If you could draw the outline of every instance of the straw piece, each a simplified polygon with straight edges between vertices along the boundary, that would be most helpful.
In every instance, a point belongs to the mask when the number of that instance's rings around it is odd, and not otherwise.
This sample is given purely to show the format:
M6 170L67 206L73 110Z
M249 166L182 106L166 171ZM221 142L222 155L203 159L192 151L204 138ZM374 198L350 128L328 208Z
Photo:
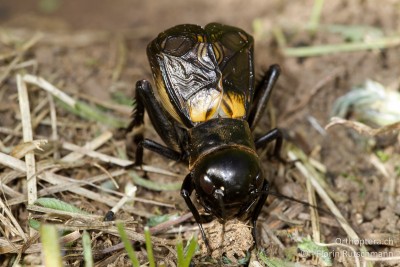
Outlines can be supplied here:
M26 172L26 164L22 161L16 158L1 152L0 153L0 163L12 169L22 172Z
M359 239L359 238L355 231L352 229L335 204L328 195L315 178L307 169L305 165L299 161L296 161L300 158L292 151L289 151L288 154L290 159L294 161L296 166L304 176L308 179L310 179L311 183L317 192L324 201L334 215L337 217L340 224L345 232L353 239Z
M1 182L0 183L0 187L2 191L5 195L9 195L12 199L22 197L24 197L24 195L19 192L16 191L12 188ZM11 206L9 202L7 204Z
M135 167L136 170L142 170L148 172L154 173L161 174L168 176L176 177L181 178L183 179L184 177L180 174L174 173L163 169L148 165L143 165L140 167Z
M398 122L391 124L375 129L368 126L360 122L347 120L339 117L332 117L329 124L325 126L326 131L327 130L333 126L338 125L342 125L346 127L354 129L356 131L360 134L366 136L374 136L383 134L387 134L398 131L399 133L400 129L400 122Z
M41 213L52 214L53 216L66 217L77 219L94 220L100 220L104 217L98 215L92 214L84 214L70 211L66 211L60 210L53 208L44 207L36 205L28 205L27 209L31 211L39 212Z
M11 156L17 158L17 159L21 159L23 157L27 154L34 151L36 149L43 151L44 150L40 147L47 144L47 140L43 139L41 140L34 140L30 142L26 142L18 145L14 147L12 151L10 153Z
M73 186L68 188L68 192L69 191L82 196L86 198L91 199L96 201L107 205L113 207L119 200L118 198L111 196L107 194L99 194L87 189L83 188L77 188ZM72 180L66 177L49 172L45 172L44 175L40 175L39 177L44 180L54 185L65 184ZM122 209L133 214L140 215L138 216L149 217L153 215L151 214L134 208L126 205L123 205Z
M128 160L124 160L119 158L110 156L105 154L81 147L71 143L65 142L62 143L62 148L79 153L80 153L89 157L98 159L104 162L109 163L115 164L122 167L125 167L133 164L133 162Z
M2 199L0 197L0 209L3 210L2 213L4 212L7 216L11 222L15 229L13 232L18 232L19 236L26 242L27 241L27 237L19 224L17 220L14 216L10 210L4 203ZM1 220L2 224L4 222L5 226L6 225L5 221ZM9 224L8 224L9 226L11 225Z
M51 140L56 141L60 138L58 137L57 124L57 116L55 104L54 99L52 94L48 92L47 95L47 99L48 97L50 111L51 125L52 132L51 135ZM54 152L54 157L55 159L59 159L60 157L59 152L58 150Z
M296 167L303 175L305 177L310 180L312 185L319 195L324 201L332 213L337 219L343 230L344 230L351 240L360 240L360 239L356 232L352 229L350 225L341 213L335 204L332 200L327 193L308 169L306 165L299 161L299 158L303 158L300 151L289 151L288 154L289 158L295 162ZM367 252L366 246L361 246L360 250L363 252Z
M89 150L94 150L98 148L111 139L113 135L110 131L106 131L99 136L94 139L90 142L87 143L81 148ZM65 162L73 162L78 160L84 157L84 154L77 152L73 152L63 157L61 160Z
M125 42L121 34L117 38L117 60L116 65L113 71L112 76L112 82L114 83L118 81L119 80L123 69L126 64L127 60L127 48Z
M28 74L25 74L22 78L24 82L28 83L33 84L49 92L70 106L73 107L75 106L76 102L73 98L69 96L59 89L41 77Z
M310 207L311 225L312 225L313 239L314 242L321 242L320 233L320 221L318 211L312 207ZM308 195L308 200L311 205L315 207L317 206L315 191L311 184L310 180L308 179L307 178L306 184Z
M21 112L21 116L23 132L23 138L24 142L33 142L33 137L31 120L29 102L28 94L26 85L23 81L21 75L16 75L18 91L20 108ZM27 180L28 200L28 204L33 204L37 198L36 177L36 164L35 159L33 151L26 153L25 157L26 167Z
M0 221L2 222L2 226L1 233L6 236L8 237L10 236L14 237L15 236L20 236L20 234L18 231L6 216L4 216L1 212L0 214ZM11 241L10 242L11 244Z
M114 214L118 212L125 203L131 200L132 201L134 197L137 190L137 188L136 186L132 186L129 190L116 204L111 210Z
M71 233L61 237L60 238L59 240L61 244L65 244L74 242L75 241L81 237L79 236L81 236L79 231L75 231ZM26 245L15 245L13 244L9 246L0 246L0 254L11 253L17 253L21 251L21 249ZM25 254L29 254L38 253L42 251L42 243L35 243L37 244L32 244L25 250L24 251Z

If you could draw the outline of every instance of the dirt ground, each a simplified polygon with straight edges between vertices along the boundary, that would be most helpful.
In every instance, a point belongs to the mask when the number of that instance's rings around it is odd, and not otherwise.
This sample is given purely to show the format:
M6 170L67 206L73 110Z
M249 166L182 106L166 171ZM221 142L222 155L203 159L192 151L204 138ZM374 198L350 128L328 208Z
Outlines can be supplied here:
M367 246L368 251L377 253L382 257L398 257L390 261L368 261L376 266L399 266L400 258L400 193L399 136L397 132L371 137L360 134L350 127L336 126L324 129L330 121L335 101L356 86L364 84L366 80L374 80L393 91L400 89L400 42L382 48L297 57L289 56L286 48L358 42L365 42L372 38L381 38L400 35L400 1L388 0L378 2L373 0L325 1L320 18L320 26L314 33L306 29L315 3L311 0L303 1L278 0L164 1L108 0L64 1L60 0L14 1L0 1L0 153L14 155L15 147L22 142L21 115L18 99L16 74L32 74L43 78L75 99L83 101L127 122L130 117L130 107L114 100L116 94L123 95L124 101L133 98L135 81L142 79L152 80L146 54L146 45L160 32L175 25L186 23L204 25L210 22L219 22L240 27L255 37L255 64L257 77L261 78L270 65L276 63L282 67L282 73L270 101L269 112L255 131L256 135L264 133L272 127L280 127L285 135L284 157L289 158L287 151L299 150L320 164L312 164L325 179L325 190L361 240L373 239L382 243ZM309 207L281 198L269 197L258 222L260 244L267 256L307 265L324 266L320 257L303 254L297 245L300 239L310 237L315 241L326 244L337 243L350 244L359 252L362 248L351 243L353 237L340 226L322 196L316 195L318 207L331 212L320 214L318 231L313 228ZM108 130L114 135L96 151L118 158L125 149L132 158L130 138L125 140L115 126L81 118L55 102L58 121L56 138L51 125L51 100L39 86L28 85L34 138L50 140L49 148L35 154L37 162L53 159L53 164L69 153L66 143L82 146ZM121 220L135 219L130 234L141 233L150 216L166 214L184 216L188 211L177 190L160 191L138 186L134 208L124 208L115 216ZM264 168L274 174L270 178L273 191L307 202L312 191L298 168L269 161L262 150ZM1 197L24 231L28 233L28 214L26 201L16 201L26 193L24 176L8 165L0 163ZM176 264L174 239L179 231L186 240L197 231L194 219L188 216L178 224L172 222L153 235L156 262L168 266ZM41 263L34 257L39 251L29 249L31 245L40 242L37 238L24 242L18 235L7 229L7 222L1 221L0 266L11 266L16 259L33 265ZM124 250L116 250L107 254L105 250L121 242L114 231L87 226L90 233L97 266L130 266ZM111 203L103 202L84 194L54 188L47 193L42 190L51 185L50 181L38 179L38 190L42 196L58 198L101 217L112 207ZM73 162L78 166L63 166L54 172L68 178L81 181L89 177L120 170L124 168L89 156L85 160ZM187 167L146 151L144 161L148 165L174 173L176 177L148 171L148 179L157 183L179 183L187 172ZM102 192L102 183L78 186L92 190L106 199L119 199L131 178L125 173L115 179L121 188ZM82 263L80 240L75 240L77 245L66 251L64 261L67 265L78 266ZM356 266L355 257L338 255L333 258L333 266ZM38 219L60 224L70 222L65 217L34 213ZM139 236L135 245L141 263L146 263L146 250ZM146 117L145 136L160 141ZM212 265L209 259L196 254L194 263ZM348 111L345 118L353 120L360 119L355 111ZM333 245L329 251L339 251L349 249ZM345 25L334 32L328 25ZM374 128L379 127L362 117L363 122ZM14 244L18 249L1 249ZM222 264L219 259L214 259L214 263ZM21 252L22 258L15 257Z

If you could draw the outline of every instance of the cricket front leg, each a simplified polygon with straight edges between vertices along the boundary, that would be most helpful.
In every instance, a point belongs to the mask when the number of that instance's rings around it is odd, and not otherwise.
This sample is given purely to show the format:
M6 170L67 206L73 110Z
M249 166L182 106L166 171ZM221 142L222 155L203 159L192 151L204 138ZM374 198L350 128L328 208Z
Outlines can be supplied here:
M210 246L203 227L201 221L202 221L199 213L197 209L194 205L190 197L194 189L194 186L191 174L189 173L185 178L181 188L181 195L184 199L189 209L192 213L199 228L204 242L206 246L209 253L211 254L211 248Z

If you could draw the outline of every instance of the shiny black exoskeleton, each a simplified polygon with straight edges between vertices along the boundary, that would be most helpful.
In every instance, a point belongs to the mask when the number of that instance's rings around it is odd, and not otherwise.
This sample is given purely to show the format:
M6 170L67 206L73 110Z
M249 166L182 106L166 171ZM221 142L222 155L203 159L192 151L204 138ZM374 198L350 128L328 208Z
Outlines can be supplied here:
M272 65L259 86L255 87L253 59L253 38L241 29L212 22L203 28L196 25L179 25L163 32L148 45L147 52L156 86L154 91L148 81L137 81L136 90L137 109L129 130L143 125L144 110L146 109L155 129L167 146L145 139L141 133L134 136L137 144L135 165L142 165L143 149L148 149L174 160L181 160L187 162L190 170L182 185L181 194L199 226L203 238L208 246L206 235L203 230L201 217L190 197L194 190L198 200L205 210L224 222L235 217L245 220L250 219L254 227L253 234L255 239L255 227L257 219L268 195L268 183L264 175L256 149L264 146L271 141L276 140L274 154L279 157L282 139L279 129L273 129L261 137L254 140L252 131L262 116L271 92L280 72L279 65Z

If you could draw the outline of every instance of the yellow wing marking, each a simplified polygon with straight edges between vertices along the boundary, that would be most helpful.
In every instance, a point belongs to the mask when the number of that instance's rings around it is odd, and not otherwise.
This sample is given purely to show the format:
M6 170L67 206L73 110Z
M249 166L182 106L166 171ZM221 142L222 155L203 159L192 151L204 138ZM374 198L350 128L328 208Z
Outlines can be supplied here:
M201 90L189 100L189 110L190 118L192 122L201 122L209 120L215 116L221 101L222 95L220 91L213 89L207 90Z
M198 34L200 35L195 36L197 37L197 42L200 43L205 43L206 41L206 37L202 35Z
M216 59L219 65L222 61L223 57L223 50L220 44L218 43L213 43L212 49L213 49L215 56Z
M228 92L223 95L223 97L221 105L222 111L228 116L226 117L235 118L241 118L245 116L246 112L245 108L245 104L243 95L237 94L233 92Z
M164 83L160 75L158 78L155 76L154 75L157 91L161 102L163 107L166 109L167 113L168 113L177 121L183 124L182 120L181 119L177 113L170 100Z

